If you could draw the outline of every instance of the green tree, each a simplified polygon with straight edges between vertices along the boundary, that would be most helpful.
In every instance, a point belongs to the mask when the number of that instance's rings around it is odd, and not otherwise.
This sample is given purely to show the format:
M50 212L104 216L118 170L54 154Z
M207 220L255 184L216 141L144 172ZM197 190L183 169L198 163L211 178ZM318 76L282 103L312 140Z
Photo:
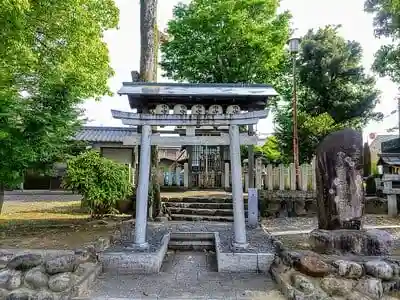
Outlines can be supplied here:
M362 49L359 43L354 41L348 41L339 35L338 30L341 26L328 26L315 30L311 30L302 38L301 51L297 62L299 72L298 74L300 89L299 103L301 111L316 116L323 113L327 113L338 123L342 123L356 120L364 124L372 119L382 118L382 114L373 111L379 99L379 92L376 88L374 77L367 75L362 66Z
M382 114L373 111L379 99L379 93L375 86L375 79L365 74L361 64L362 52L361 46L357 42L347 41L338 34L338 26L328 26L315 30L310 30L302 39L300 51L296 61L298 85L298 125L300 162L308 162L312 157L316 147L327 134L346 127L360 128L372 119L377 120L382 119ZM277 127L276 135L282 152L288 161L292 161L292 134L293 130L292 125L291 93L289 81L286 80L280 91L286 101L285 105L275 109L275 120ZM282 77L287 79L289 74Z
M95 217L114 212L118 200L126 200L132 193L132 185L130 181L128 168L124 165L102 157L97 151L86 151L77 156L70 159L67 163L67 169L63 184L65 188L78 192L83 198L82 200L85 207L88 207L92 216Z
M375 36L379 38L390 38L392 42L384 45L379 49L375 55L375 60L372 67L374 71L378 73L381 76L389 76L395 83L400 83L400 41L399 37L400 23L400 0L365 0L365 11L374 15L373 23Z
M188 4L180 4L174 8L174 17L168 24L168 33L169 39L161 45L162 55L162 60L161 64L166 76L178 81L187 81L195 83L259 83L272 82L280 72L286 59L286 53L284 48L290 33L289 24L290 16L288 12L277 14L280 0L193 0Z
M15 185L20 181L25 170L31 167L44 166L63 156L69 140L79 125L81 112L77 107L85 98L97 98L110 93L107 82L113 73L109 64L108 49L103 40L103 32L110 28L115 28L118 22L118 10L112 0L85 0L78 2L74 0L57 1L53 0L48 1L40 0L36 1L12 0L0 4L0 84L0 156L4 159L0 160L0 213L4 197L4 188Z
M300 163L309 163L313 156L316 148L326 135L342 128L342 125L336 124L332 117L328 113L324 113L315 117L299 111L298 116L298 125L299 147L299 157ZM293 133L292 112L290 108L284 107L282 110L275 114L276 129L275 134L281 152L283 157L282 160L286 163L293 161Z
M260 147L259 146L255 147L255 152L257 155L259 152L266 161L266 163L270 163L277 164L281 163L283 158L279 145L277 138L275 135L268 137L264 145Z

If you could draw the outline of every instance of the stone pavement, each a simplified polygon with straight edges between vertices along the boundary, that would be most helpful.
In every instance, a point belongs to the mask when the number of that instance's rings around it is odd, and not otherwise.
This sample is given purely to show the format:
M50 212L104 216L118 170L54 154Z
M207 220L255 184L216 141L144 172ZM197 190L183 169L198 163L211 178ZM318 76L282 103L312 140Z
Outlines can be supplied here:
M127 299L136 300L141 299L152 300L173 299L177 300L184 299L196 300L215 299L252 300L281 300L285 299L277 289L269 274L243 273L220 273L216 272L217 265L215 254L207 252L177 252L169 251L164 262L160 274L144 275L137 274L133 275L114 275L106 273L101 275L93 288L90 299L95 300L123 300Z

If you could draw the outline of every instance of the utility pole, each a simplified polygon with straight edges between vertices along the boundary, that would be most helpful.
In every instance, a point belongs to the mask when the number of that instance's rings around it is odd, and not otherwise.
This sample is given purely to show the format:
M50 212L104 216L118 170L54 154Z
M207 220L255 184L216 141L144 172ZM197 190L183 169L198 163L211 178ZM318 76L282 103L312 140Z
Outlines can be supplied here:
M299 160L298 137L297 114L297 93L296 70L296 56L299 51L300 42L300 38L293 38L289 40L289 50L292 55L293 71L292 69L293 83L293 88L292 111L293 135L293 162L295 167L296 183L296 189L300 189L300 179Z

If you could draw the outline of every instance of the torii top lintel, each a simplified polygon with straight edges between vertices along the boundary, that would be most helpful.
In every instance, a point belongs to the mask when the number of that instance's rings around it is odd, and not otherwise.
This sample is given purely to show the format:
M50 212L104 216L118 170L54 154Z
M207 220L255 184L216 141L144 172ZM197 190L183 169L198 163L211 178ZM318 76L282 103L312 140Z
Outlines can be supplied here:
M131 108L143 108L154 109L156 105L161 104L175 105L176 104L184 104L190 106L196 104L210 105L214 104L218 104L224 107L234 104L239 105L243 110L247 110L251 108L256 110L265 108L269 97L277 96L278 94L272 86L264 84L198 84L176 83L154 83L132 82L124 82L122 88L117 92L121 95L128 95Z

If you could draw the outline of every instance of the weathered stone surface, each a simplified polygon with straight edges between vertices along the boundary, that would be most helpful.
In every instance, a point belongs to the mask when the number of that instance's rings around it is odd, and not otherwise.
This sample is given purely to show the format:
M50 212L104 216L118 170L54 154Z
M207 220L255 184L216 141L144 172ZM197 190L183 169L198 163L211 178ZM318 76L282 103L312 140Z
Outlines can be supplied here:
M33 299L34 300L54 300L58 298L51 292L43 289L36 293Z
M9 293L6 289L2 288L0 288L0 299L5 299L5 298L8 294Z
M34 289L40 289L48 286L48 276L45 274L39 269L32 269L25 273L24 281L26 285Z
M323 230L315 229L310 234L310 242L314 250L318 252L331 253L338 254L349 253L373 256L389 255L393 244L393 237L388 233L381 230L371 230L367 231L363 230Z
M78 264L79 263L83 263L89 261L91 257L91 255L87 249L76 249L74 252L75 258Z
M383 288L381 280L374 278L369 278L365 279L360 279L354 289L364 294L369 296L372 299L380 299L383 295Z
M61 256L54 259L50 260L45 263L45 268L47 273L51 275L60 273L65 272L73 272L75 269L77 265L77 260L75 256L76 255L64 255L66 256Z
M86 273L95 268L97 264L95 263L87 262L79 265L74 273L80 276L84 275Z
M320 285L321 287L328 295L333 296L345 296L350 293L355 283L354 281L339 278L331 277L326 277L322 279L321 278Z
M24 288L20 288L22 289L17 289L11 292L6 296L5 300L32 300L34 296L33 290L32 292L31 290Z
M387 262L378 260L373 260L375 261L369 261L364 264L365 269L367 274L372 276L378 278L385 280L390 280L393 276L393 270L391 266Z
M393 277L399 277L400 275L400 262L399 262L395 260L384 260L392 267L393 271Z
M63 273L51 276L49 280L48 285L51 291L56 292L61 292L71 287L72 283L73 283L72 278L72 274L68 272L64 273Z
M371 300L371 298L357 291L353 291L348 295L347 295L345 299L348 300Z
M22 282L22 272L18 271L15 271L11 273L11 275L8 280L6 286L8 290L14 290L20 287Z
M27 253L29 254L25 254L19 255L10 260L7 265L8 268L18 270L22 270L22 271L30 269L39 265L43 263L43 259L41 255L37 254Z
M352 129L345 129L333 133L327 136L318 146L316 152L316 177L317 189L316 194L318 206L318 219L319 229L329 230L344 229L361 229L364 206L364 192L362 174L362 134Z
M309 255L305 255L300 258L299 262L296 267L299 271L307 275L315 277L322 277L328 274L331 270L330 266L326 263L317 255L311 255L313 254Z
M374 229L369 230L365 231L366 235L366 240L368 244L367 246L368 250L368 253L372 253L369 255L373 255L380 256L389 255L393 246L394 242L394 238L393 237L389 232L382 230Z
M11 272L12 274L11 270L7 269L5 269L0 271L0 287L5 288L6 288L7 283L10 277L11 277Z
M294 273L291 277L292 285L297 289L306 294L306 295L311 294L315 292L315 288L312 282L306 277L300 274Z
M349 261L339 260L334 262L334 264L338 269L338 274L343 277L351 279L356 279L360 278L363 274L363 266L355 262Z
M392 292L400 291L400 280L398 279L395 280L385 281L382 282L382 285L384 294L386 294Z

